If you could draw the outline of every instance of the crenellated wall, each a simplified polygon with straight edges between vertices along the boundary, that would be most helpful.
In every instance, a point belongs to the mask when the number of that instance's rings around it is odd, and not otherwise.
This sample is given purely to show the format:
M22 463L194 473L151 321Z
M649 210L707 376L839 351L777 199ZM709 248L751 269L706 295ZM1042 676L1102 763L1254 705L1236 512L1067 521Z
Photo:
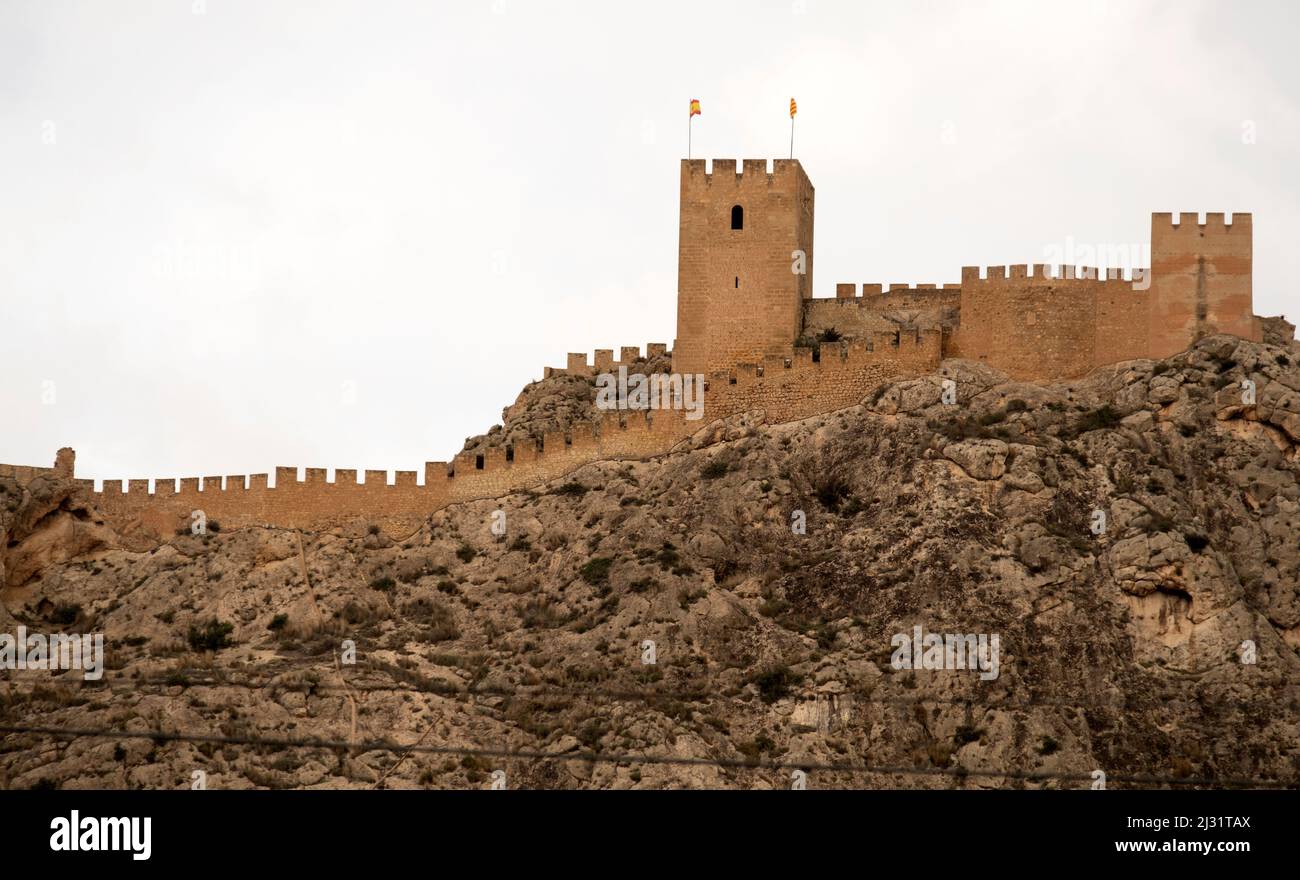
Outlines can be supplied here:
M1022 380L1046 380L1078 377L1097 367L1135 358L1162 358L1183 350L1205 335L1224 332L1255 341L1262 339L1262 328L1252 303L1252 215L1209 213L1201 223L1196 212L1183 212L1176 223L1170 213L1152 214L1151 268L1133 269L1127 277L1122 270L1067 266L1023 265L962 268L962 284L904 286L837 284L835 298L804 300L802 334L811 339L831 328L848 338L864 337L899 325L943 330L943 356L979 360Z
M711 419L762 408L769 424L792 421L857 404L871 388L894 376L927 372L937 368L942 358L941 334L936 330L919 333L876 332L869 338L822 344L819 349L795 348L791 357L767 356L760 365L741 365L735 370L710 374L706 394L706 417Z
M1020 379L1066 378L1083 375L1098 365L1147 356L1146 320L1148 293L1141 289L1143 274L1135 273L1136 280L1125 280L1117 269L1101 272L1094 268L1064 266L1051 273L1048 266L1036 265L991 266L982 274L978 267L964 267L961 293L960 326L950 342L948 355L983 361Z
M871 333L897 330L897 322L890 318L900 314L908 316L911 323L924 327L934 327L946 323L955 323L960 305L961 284L920 284L913 286L902 284L862 284L860 289L855 283L836 284L836 298L809 298L803 302L803 335L812 339L824 331L832 328L846 337L871 337Z
M544 367L544 378L566 374L588 376L606 372L616 372L620 366L626 366L630 370L634 369L641 356L640 346L621 346L619 359L614 359L612 349L596 349L590 362L586 353L568 353L565 367ZM646 347L646 359L670 354L667 345L663 343L648 343Z
M819 350L793 349L788 357L770 355L760 364L746 364L708 376L702 419L688 420L684 409L606 412L595 427L583 422L566 432L547 433L541 442L457 455L451 462L426 462L423 471L397 471L391 484L386 470L367 470L362 481L356 470L338 469L330 481L325 468L306 468L300 481L297 467L276 467L273 487L268 474L148 479L107 479L96 492L92 480L80 480L110 519L120 526L144 528L164 537L189 526L192 511L199 510L225 528L265 525L313 529L326 528L361 519L397 535L414 529L430 513L449 504L504 495L552 480L593 461L649 458L667 452L673 444L713 420L760 408L769 422L791 421L855 404L876 384L900 373L931 371L941 360L941 334L933 331L919 334L877 333L874 338L822 345ZM73 476L70 457L64 469L0 466L0 474L18 477L23 484L41 474ZM603 359L598 363L616 368L618 362Z

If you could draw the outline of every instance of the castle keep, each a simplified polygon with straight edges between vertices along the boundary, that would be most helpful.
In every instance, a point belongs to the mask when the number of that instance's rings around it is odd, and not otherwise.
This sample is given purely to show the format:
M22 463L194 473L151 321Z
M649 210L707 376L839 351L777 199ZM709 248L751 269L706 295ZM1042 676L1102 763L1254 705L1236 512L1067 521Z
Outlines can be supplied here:
M553 479L592 461L652 457L713 420L761 408L769 424L798 419L856 404L875 386L895 376L931 373L944 358L965 357L1030 382L1077 377L1100 365L1138 358L1160 358L1182 351L1202 336L1224 332L1259 342L1261 325L1252 311L1250 214L1208 214L1203 224L1194 212L1152 215L1151 267L1101 273L1090 267L1022 265L963 268L957 284L837 284L834 299L812 298L814 189L798 160L745 160L738 171L735 160L684 160L681 165L677 329L672 355L674 373L705 374L704 421L687 421L680 410L604 412L599 419L517 445L425 464L422 472L398 471L390 485L387 471L338 470L330 482L325 468L276 468L274 487L266 474L150 479L106 480L94 499L117 524L163 535L187 525L195 509L227 526L268 525L319 529L362 518L393 533L412 530L433 510L462 501L495 497ZM589 376L638 364L640 346L626 346L615 361L612 348L568 356L567 366L544 371ZM42 474L74 477L74 454L65 448L52 468L0 465L0 473L25 483ZM650 343L646 356L667 355L666 345ZM79 480L91 492L94 481Z

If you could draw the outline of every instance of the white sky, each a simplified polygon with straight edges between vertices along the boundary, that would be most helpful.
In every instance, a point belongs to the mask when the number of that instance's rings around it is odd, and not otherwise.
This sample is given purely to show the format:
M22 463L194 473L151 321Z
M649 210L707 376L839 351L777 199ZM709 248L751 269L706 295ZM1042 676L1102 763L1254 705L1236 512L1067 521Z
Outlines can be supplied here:
M1296 3L975 3L751 2L373 2L4 0L0 15L0 462L49 465L59 445L76 447L79 476L124 478L272 472L276 465L408 469L455 454L465 437L487 430L526 383L573 352L674 339L678 179L691 97L703 101L693 132L696 158L773 158L788 152L788 98L799 100L795 150L817 188L815 295L832 297L836 281L957 283L964 265L1040 262L1070 246L1146 246L1151 211L1253 211L1256 313L1300 316L1300 62Z

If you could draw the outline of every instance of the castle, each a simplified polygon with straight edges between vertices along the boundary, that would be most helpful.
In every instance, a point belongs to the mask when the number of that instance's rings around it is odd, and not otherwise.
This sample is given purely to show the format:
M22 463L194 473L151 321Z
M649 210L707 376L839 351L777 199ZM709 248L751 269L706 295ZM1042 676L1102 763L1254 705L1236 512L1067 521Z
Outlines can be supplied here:
M1098 366L1136 358L1160 358L1182 351L1205 334L1228 333L1259 342L1262 328L1252 310L1250 214L1208 214L1203 224L1191 213L1152 215L1151 266L1129 274L1064 265L1052 276L1042 264L962 268L960 283L936 285L837 284L835 299L812 298L814 188L798 160L744 160L738 173L735 160L683 160L680 182L677 336L671 352L674 373L705 375L704 422L686 420L676 408L649 412L605 411L599 419L527 443L425 464L423 472L397 471L390 485L387 471L338 470L330 482L325 468L276 468L274 488L265 474L154 479L106 480L96 493L93 480L78 480L117 526L162 536L187 526L195 509L227 528L254 525L320 529L362 519L395 534L412 531L430 512L453 503L500 496L554 479L594 460L651 458L709 421L761 408L770 424L799 419L853 405L887 378L933 372L944 358L960 357L987 364L1021 380L1037 381L1079 377ZM590 376L639 363L641 348L597 349L592 363L585 354L570 354L565 368L546 368L545 377L564 372ZM74 454L64 448L52 468L0 465L0 473L25 483L42 473L74 478ZM650 343L646 356L667 355L666 345Z
M770 174L765 160L745 160L738 174L735 161L714 160L711 174L702 159L682 164L677 332L674 353L675 371L712 373L774 358L791 358L793 343L833 327L846 341L920 327L940 331L939 358L960 357L983 362L1022 380L1048 380L1081 376L1094 367L1137 358L1162 358L1183 350L1201 336L1224 332L1259 342L1262 329L1251 308L1251 215L1210 213L1200 225L1195 212L1182 212L1176 224L1169 213L1152 215L1150 268L1135 268L1127 281L1119 270L1064 266L1052 277L1044 264L962 268L960 283L937 285L836 284L836 299L812 299L814 189L798 160L776 160ZM905 327L887 315L910 312Z

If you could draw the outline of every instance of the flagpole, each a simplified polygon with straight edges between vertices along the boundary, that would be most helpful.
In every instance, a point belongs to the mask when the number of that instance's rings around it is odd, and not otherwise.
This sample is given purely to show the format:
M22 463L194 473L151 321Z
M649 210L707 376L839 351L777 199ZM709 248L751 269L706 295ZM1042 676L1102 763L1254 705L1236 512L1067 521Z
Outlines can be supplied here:
M791 117L791 127L790 150L790 158L792 161L793 155L793 147L794 125L795 120L793 114Z
M688 117L688 160L691 160L691 136L693 132L693 114Z

